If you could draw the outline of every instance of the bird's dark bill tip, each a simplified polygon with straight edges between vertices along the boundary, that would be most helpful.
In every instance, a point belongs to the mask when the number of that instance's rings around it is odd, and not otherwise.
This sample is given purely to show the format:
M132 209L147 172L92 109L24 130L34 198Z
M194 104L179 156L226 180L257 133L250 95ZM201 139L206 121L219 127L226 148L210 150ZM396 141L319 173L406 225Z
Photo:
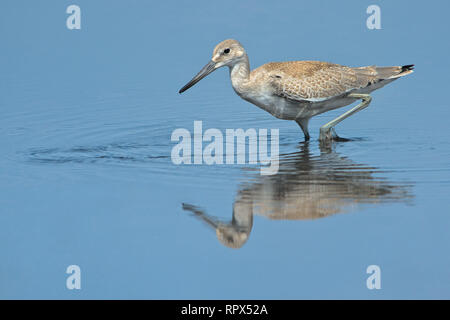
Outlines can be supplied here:
M178 93L180 94L184 92L196 84L200 79L195 79L195 78L193 79L179 90Z
M178 92L180 94L181 94L187 90L188 88L185 86L181 88Z

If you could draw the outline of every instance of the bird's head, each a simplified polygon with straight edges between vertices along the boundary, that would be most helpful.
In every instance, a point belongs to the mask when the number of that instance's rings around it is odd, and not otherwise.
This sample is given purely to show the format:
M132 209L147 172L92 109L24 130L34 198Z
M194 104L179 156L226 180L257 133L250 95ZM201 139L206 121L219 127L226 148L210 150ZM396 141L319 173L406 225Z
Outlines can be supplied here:
M237 40L229 39L221 42L214 48L211 60L203 67L197 75L182 88L180 89L179 93L181 93L193 86L198 82L209 74L221 67L225 66L232 67L236 64L246 59L246 54L244 49L240 43Z
M219 241L221 243L227 247L235 249L241 248L247 241L249 237L249 230L241 230L235 226L231 225L224 225L219 226L216 230L216 234Z

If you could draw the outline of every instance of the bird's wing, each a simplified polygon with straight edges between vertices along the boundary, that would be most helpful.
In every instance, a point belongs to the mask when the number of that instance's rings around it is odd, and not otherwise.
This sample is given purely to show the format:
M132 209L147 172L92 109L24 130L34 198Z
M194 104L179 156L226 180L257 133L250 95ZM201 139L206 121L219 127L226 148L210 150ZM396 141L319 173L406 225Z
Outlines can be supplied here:
M266 64L261 67L270 78L270 84L272 87L275 95L294 101L313 102L325 100L337 96L341 95L353 90L365 87L377 80L377 73L375 67L369 67L353 68L325 62L313 61L292 61L288 62L275 62Z

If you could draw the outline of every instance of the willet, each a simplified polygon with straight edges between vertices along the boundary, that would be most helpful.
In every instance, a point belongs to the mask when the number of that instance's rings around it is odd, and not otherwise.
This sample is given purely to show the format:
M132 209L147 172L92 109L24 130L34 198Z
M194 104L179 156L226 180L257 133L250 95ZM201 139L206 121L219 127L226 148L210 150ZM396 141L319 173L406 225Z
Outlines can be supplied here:
M345 140L338 137L333 127L346 118L368 106L372 99L370 93L399 78L413 72L414 65L383 67L372 66L362 67L351 67L319 61L299 61L273 62L265 64L256 69L250 71L249 59L243 47L238 41L230 39L218 44L214 49L211 61L201 69L199 73L178 92L184 92L212 72L221 67L228 66L233 89L243 99L252 103L280 119L296 121L303 131L306 140L310 139L308 124L311 117L338 108L348 105L358 100L362 100L359 104L321 127L319 139L323 141L332 140Z

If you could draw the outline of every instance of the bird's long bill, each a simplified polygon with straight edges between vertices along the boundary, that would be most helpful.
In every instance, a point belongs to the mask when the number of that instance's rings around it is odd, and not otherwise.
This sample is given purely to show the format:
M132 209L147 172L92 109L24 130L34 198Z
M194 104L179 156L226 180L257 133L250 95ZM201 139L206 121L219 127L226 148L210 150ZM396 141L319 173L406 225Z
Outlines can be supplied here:
M179 93L182 93L193 86L202 79L215 70L215 62L211 61L209 63L205 65L195 77L179 90Z
M204 212L204 211L197 207L183 202L182 206L183 210L189 211L193 214L198 218L207 224L207 225L215 230L219 227L220 223L216 218L210 216Z

